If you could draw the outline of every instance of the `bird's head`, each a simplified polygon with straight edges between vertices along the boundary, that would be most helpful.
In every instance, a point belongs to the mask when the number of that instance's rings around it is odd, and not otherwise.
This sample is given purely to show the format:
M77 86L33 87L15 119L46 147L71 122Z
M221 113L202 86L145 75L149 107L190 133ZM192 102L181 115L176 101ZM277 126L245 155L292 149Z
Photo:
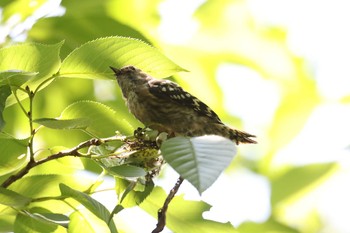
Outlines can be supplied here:
M144 73L139 69L135 67L130 65L131 66L126 66L120 69L115 68L111 66L109 67L112 69L116 76L116 78L125 98L126 97L127 98L129 92L135 90L135 85L140 85L147 82L147 74Z

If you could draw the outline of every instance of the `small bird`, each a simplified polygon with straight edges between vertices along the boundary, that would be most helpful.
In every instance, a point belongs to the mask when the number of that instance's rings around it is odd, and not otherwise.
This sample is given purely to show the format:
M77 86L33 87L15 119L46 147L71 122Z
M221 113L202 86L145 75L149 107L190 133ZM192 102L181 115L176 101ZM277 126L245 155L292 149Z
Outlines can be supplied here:
M174 136L199 136L213 134L222 136L231 140L235 141L237 145L240 143L257 143L250 137L255 137L254 135L231 128L223 123L215 112L204 103L194 96L184 90L177 84L168 80L159 80L154 78L133 66L127 66L120 69L109 67L114 71L118 83L121 89L122 93L130 112L140 121L146 126L154 130L167 133Z

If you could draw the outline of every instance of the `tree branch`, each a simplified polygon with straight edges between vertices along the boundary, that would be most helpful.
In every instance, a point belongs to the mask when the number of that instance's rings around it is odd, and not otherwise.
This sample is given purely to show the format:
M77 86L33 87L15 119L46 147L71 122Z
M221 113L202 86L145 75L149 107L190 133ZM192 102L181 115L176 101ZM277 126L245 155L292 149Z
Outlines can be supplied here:
M156 225L156 228L151 232L153 233L157 233L161 232L164 228L166 224L166 214L168 207L169 204L174 197L182 183L184 179L180 176L177 181L176 183L169 193L164 203L162 208L158 210L158 221Z
M1 187L6 188L13 183L24 176L25 175L33 168L39 165L55 159L61 158L67 156L85 157L80 153L79 152L80 149L92 146L92 145L96 145L96 146L100 145L105 142L111 140L111 138L107 138L109 139L91 139L87 141L81 143L75 147L71 149L53 154L43 159L38 161L32 160L30 160L26 166L17 173L11 176L1 184Z

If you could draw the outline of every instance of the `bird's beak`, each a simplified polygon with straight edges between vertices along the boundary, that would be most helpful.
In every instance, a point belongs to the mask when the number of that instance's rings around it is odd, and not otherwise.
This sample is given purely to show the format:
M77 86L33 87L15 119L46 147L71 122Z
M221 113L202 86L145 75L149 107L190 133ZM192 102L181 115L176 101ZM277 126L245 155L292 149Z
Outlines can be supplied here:
M111 66L109 66L113 71L116 75L117 77L120 73L120 69L115 68Z

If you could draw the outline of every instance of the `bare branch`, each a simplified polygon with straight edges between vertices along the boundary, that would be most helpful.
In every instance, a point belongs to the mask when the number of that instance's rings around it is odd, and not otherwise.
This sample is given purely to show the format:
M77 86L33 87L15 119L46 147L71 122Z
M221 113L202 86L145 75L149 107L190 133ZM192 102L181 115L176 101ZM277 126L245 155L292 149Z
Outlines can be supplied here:
M87 141L81 143L75 147L71 149L53 154L43 159L38 161L32 160L30 160L26 166L17 173L11 176L1 184L1 187L7 188L10 185L25 175L33 168L39 165L55 159L61 158L67 156L85 157L80 153L79 152L80 149L89 147L93 145L100 145L105 142L111 140L111 138L109 138L105 140L103 139L91 139Z
M162 208L158 210L158 221L156 227L152 232L153 233L157 233L161 232L164 228L166 224L166 214L168 207L169 204L174 197L182 183L184 179L180 176L177 181L175 185L171 190L168 195L164 203Z

